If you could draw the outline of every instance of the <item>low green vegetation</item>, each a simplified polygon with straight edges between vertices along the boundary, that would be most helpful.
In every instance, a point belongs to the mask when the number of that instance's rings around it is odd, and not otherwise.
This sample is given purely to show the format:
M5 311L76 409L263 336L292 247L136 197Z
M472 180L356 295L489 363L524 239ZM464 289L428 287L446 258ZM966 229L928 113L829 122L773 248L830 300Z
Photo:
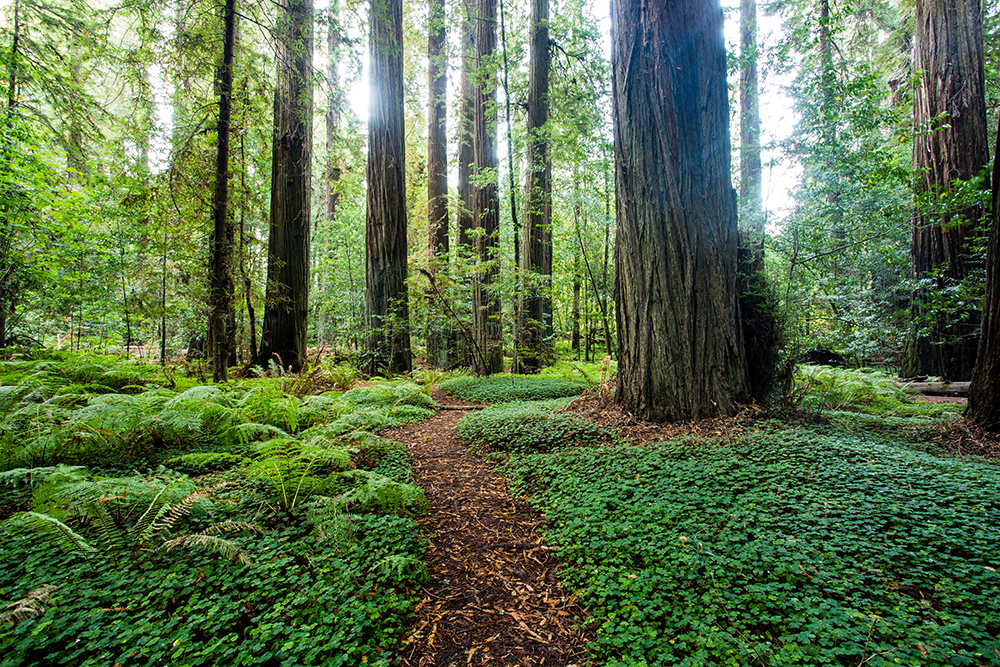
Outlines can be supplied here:
M428 418L436 405L418 385L399 382L299 398L282 390L289 378L267 378L173 391L146 381L143 367L106 360L96 364L66 356L0 364L0 527L0 664L5 666L46 664L295 665L388 665L411 604L408 590L424 578L423 541L414 518L426 508L423 493L413 482L404 447L373 434L375 430Z
M579 395L587 386L585 382L557 377L530 375L500 374L481 378L469 376L458 377L439 383L440 390L457 398L474 403L486 403L495 404L516 401L532 401L567 397Z
M513 450L503 464L515 491L528 495L549 520L546 541L558 551L565 584L590 607L595 638L589 649L595 665L998 665L1000 660L1000 470L993 462L938 456L912 440L913 427L931 416L883 416L909 403L906 394L877 380L862 387L852 372L820 373L821 384L807 381L802 403L835 400L840 410L802 424L774 421L738 425L723 439L681 438L664 443L564 446L547 453ZM883 415L865 414L874 405Z
M506 451L528 451L545 452L559 447L593 445L607 442L613 438L613 434L576 415L553 411L566 405L570 399L552 399L545 401L511 402L498 404L469 414L460 421L458 428L460 434L472 451L483 453Z

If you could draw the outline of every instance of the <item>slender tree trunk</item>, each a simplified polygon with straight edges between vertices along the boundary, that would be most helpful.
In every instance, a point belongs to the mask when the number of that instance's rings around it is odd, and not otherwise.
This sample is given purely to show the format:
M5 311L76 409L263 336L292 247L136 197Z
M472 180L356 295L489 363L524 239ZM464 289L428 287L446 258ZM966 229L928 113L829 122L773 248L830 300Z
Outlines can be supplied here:
M1000 429L1000 160L995 159L993 167L992 212L992 224L989 237L986 262L986 288L977 359L972 378L965 416L981 426L994 430ZM997 151L993 155L1000 155L1000 131L997 137Z
M497 0L482 0L478 5L476 43L477 84L475 92L474 160L477 182L474 189L474 221L481 232L476 241L479 265L474 286L474 336L476 340L472 369L477 376L503 372L503 357L500 301L495 292L494 282L499 272L499 198L497 176L496 132L497 128L496 107L497 87L495 65L492 61L496 46Z
M327 47L329 55L327 71L327 81L328 101L325 121L326 127L326 139L327 161L325 184L325 221L334 222L339 199L338 183L341 175L341 170L337 156L337 143L341 122L341 96L338 69L341 34L339 20L339 0L332 0L329 9L329 23L327 35Z
M13 310L14 299L12 284L13 274L16 269L11 254L13 249L12 244L13 227L9 202L9 193L3 193L3 202L0 206L0 349L6 348L9 342L8 333L8 316ZM12 128L16 114L20 53L19 49L20 31L20 0L14 0L13 32L7 74L8 79L7 94L6 119L8 128ZM6 172L10 171L14 148L13 141L13 132L4 142L1 168Z
M549 68L550 64L548 18L549 13L548 0L532 0L527 128L529 145L529 168L527 176L525 224L523 230L522 253L520 266L524 283L524 295L520 310L521 326L520 365L521 372L535 373L550 360L549 338L551 334L551 283L552 261L551 226L551 165L548 154Z
M982 4L977 0L917 0L914 40L914 71L922 73L914 88L914 130L913 153L919 203L951 190L953 180L974 178L989 163L984 90ZM977 228L982 211L978 206L939 214L917 205L914 216L912 252L915 278L927 284L915 294L915 313L928 335L917 334L902 372L906 375L937 375L953 381L970 380L976 356L980 312L963 313L968 319L930 311L920 303L932 292L944 290L968 278L971 268L967 245L982 232Z
M762 200L762 178L758 73L756 0L741 0L740 7L740 174L740 220L752 243L761 247L761 256L763 248L764 222Z
M428 234L429 270L433 275L441 264L447 263L449 254L449 225L447 187L447 94L446 18L444 0L431 0L428 30L428 76L429 90L428 113ZM428 314L427 362L435 368L447 368L453 361L452 356L457 342L453 324L447 316L433 311Z
M223 56L218 75L219 110L217 124L217 146L213 214L214 225L210 275L211 320L212 342L211 357L214 381L218 383L228 381L229 350L227 343L233 332L227 330L232 311L232 241L233 231L229 219L228 203L229 157L236 8L234 0L226 0L224 10Z
M258 363L265 367L273 360L294 372L301 370L306 360L308 313L311 195L312 121L312 0L287 0L279 16L277 47L278 74L275 95L270 221L268 248L267 293Z
M737 232L736 203L730 179L729 113L722 11L717 0L686 0L641 6L630 0L613 0L613 75L618 237L616 246L619 358L616 398L628 411L648 420L697 419L734 413L734 399L746 390L746 373L736 291Z
M462 66L460 82L460 107L458 125L458 185L457 238L459 247L471 252L474 242L471 232L475 225L473 214L474 189L472 179L474 164L476 50L475 38L476 32L471 0L463 0L464 19L462 25Z
M368 183L366 223L366 322L368 329L367 371L371 374L408 372L411 368L407 276L407 237L404 135L402 0L372 0L370 22L370 78L369 131L367 174Z

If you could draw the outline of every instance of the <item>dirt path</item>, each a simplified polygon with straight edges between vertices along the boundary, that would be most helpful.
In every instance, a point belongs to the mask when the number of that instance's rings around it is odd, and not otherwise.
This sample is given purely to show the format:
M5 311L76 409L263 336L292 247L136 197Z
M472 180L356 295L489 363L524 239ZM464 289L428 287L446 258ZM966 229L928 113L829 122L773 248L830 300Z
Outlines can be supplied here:
M385 432L385 436L406 444L418 483L425 490L429 503L428 513L420 522L429 539L428 570L430 575L407 635L398 652L405 667L480 665L522 665L569 666L581 664L586 634L575 629L584 617L582 610L557 581L558 564L536 532L544 519L521 500L511 498L504 479L493 473L491 465L469 454L457 435L456 426L467 410L443 410L424 422ZM448 404L448 397L434 396L441 403Z

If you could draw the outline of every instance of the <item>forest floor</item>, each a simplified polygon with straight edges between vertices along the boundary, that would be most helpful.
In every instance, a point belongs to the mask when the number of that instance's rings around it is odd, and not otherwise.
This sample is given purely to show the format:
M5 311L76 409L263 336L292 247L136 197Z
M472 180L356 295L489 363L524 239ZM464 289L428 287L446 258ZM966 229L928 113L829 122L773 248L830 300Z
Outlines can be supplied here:
M504 478L495 473L490 463L470 454L458 435L456 423L474 407L461 405L447 396L435 392L434 399L446 407L429 420L386 431L382 435L406 444L417 483L426 493L430 508L420 523L428 539L428 579L399 652L405 667L480 665L574 666L581 663L588 633L579 629L587 614L575 601L576 595L560 587L557 561L537 533L545 519L523 500L511 497Z

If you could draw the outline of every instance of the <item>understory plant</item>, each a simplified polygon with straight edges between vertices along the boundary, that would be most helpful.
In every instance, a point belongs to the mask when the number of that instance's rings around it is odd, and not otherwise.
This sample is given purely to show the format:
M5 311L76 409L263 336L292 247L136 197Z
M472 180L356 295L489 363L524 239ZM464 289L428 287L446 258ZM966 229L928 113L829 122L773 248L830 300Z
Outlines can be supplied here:
M67 379L49 368L40 382L38 366L21 365L6 375L16 383L0 387L0 501L0 525L0 664L6 666L46 664L297 665L388 665L412 602L408 591L425 577L424 546L415 518L427 505L422 490L413 484L405 447L375 435L373 430L428 417L436 406L422 389L408 382L300 398L280 389L293 380L285 374L175 392L138 383L125 395L109 385L65 393Z
M766 422L717 440L686 438L659 444L561 449L551 454L512 453L505 467L515 490L530 496L549 521L546 541L557 549L566 582L590 608L595 638L588 648L594 663L605 665L799 665L842 664L880 666L994 665L1000 663L1000 571L996 548L1000 540L1000 472L989 462L938 457L883 434L833 432Z
M474 452L522 451L548 451L560 447L594 445L610 441L614 434L574 414L557 412L558 408L564 407L570 399L554 399L546 401L533 401L501 403L467 415L459 422L458 429L461 436Z
M464 376L450 379L439 384L439 389L460 399L475 403L487 403L494 404L515 401L530 401L577 396L588 386L586 382L564 379L560 377L551 377L532 375L499 374L485 377Z

